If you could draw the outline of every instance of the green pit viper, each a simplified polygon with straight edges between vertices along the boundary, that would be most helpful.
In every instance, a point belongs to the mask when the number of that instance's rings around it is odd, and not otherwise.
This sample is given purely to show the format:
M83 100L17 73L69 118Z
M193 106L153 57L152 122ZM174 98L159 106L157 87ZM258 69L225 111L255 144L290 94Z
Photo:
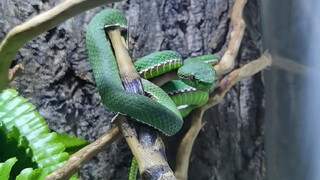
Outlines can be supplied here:
M125 114L141 122L149 125L170 136L178 132L184 122L182 118L190 113L192 109L201 106L207 102L209 97L208 92L215 86L215 73L212 66L217 63L217 58L213 55L207 55L186 59L182 61L180 54L174 51L167 50L153 53L139 59L134 62L134 66L139 73L142 81L143 89L149 97L127 92L124 88L120 78L115 56L107 35L106 36L105 27L111 25L116 25L123 29L127 28L127 22L125 17L121 11L114 9L106 9L95 15L90 22L87 29L86 41L90 64L93 71L94 77L102 99L103 104L113 111ZM181 80L174 80L166 83L160 88L147 80L176 69L178 69L177 73ZM124 40L127 36L123 34Z

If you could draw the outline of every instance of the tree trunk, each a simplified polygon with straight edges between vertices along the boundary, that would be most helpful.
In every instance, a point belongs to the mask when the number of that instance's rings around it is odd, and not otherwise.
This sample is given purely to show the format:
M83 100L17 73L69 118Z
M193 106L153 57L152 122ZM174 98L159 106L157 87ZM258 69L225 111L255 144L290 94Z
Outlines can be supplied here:
M109 128L112 113L102 105L101 100L94 82L85 46L85 31L89 20L99 11L106 7L99 7L77 16L65 22L59 26L39 36L24 46L15 57L14 64L20 63L24 65L25 69L10 85L37 106L37 110L46 120L53 131L65 132L93 141ZM240 82L227 93L223 101L217 106L210 109L204 116L206 123L196 140L190 160L189 179L240 180L256 180L265 178L264 145L263 137L264 133L264 87L260 72L254 76ZM162 49L171 49L179 52L183 58L210 53L216 53L220 56L223 54L229 39L230 25L229 17L233 0L161 0L149 1L127 0L112 6L123 10L129 20L129 37L130 52L133 59L137 58ZM82 179L126 179L132 155L125 141L121 139L110 146L84 166L79 174ZM11 28L42 12L46 11L63 0L33 0L29 1L11 0L0 0L0 41ZM259 6L259 0L249 0L244 11L244 16L247 26L237 61L238 66L245 64L261 55L261 40ZM165 138L169 162L174 170L175 153L180 140L188 125L187 117L183 130L176 136Z

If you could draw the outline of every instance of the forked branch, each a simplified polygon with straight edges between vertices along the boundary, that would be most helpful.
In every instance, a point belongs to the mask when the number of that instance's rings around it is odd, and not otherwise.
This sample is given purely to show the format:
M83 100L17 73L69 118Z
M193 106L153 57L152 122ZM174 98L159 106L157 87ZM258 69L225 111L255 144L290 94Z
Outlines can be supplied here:
M218 84L214 91L210 93L209 100L205 105L201 107L196 109L192 112L191 121L191 126L190 128L183 138L179 146L177 154L176 161L175 175L177 179L182 180L187 179L188 168L189 164L189 160L194 142L203 125L203 120L202 122L204 112L211 107L218 104L222 99L227 91L235 84L244 79L253 75L267 67L271 65L271 56L269 52L265 52L260 58L249 63L240 68L233 71L223 78Z
M183 138L178 149L177 154L176 160L175 175L177 179L185 180L187 177L190 156L194 142L203 125L202 119L205 111L211 107L219 103L223 97L226 92L237 82L244 78L244 73L246 73L242 71L251 68L248 75L250 76L261 70L267 66L266 62L261 60L262 59L266 59L266 54L261 57L259 62L258 60L258 65L255 66L256 63L252 62L246 65L239 69L233 71L227 76L220 80L218 85L215 90L215 91L210 94L209 101L203 106L197 109L192 112L191 120L191 124L190 128ZM245 28L245 23L243 17L243 10L246 4L247 0L235 0L232 10L230 23L232 29L230 35L230 40L227 49L222 58L218 64L214 66L214 68L218 77L222 76L230 72L234 68L236 57L238 53L243 37ZM267 59L271 59L269 55Z

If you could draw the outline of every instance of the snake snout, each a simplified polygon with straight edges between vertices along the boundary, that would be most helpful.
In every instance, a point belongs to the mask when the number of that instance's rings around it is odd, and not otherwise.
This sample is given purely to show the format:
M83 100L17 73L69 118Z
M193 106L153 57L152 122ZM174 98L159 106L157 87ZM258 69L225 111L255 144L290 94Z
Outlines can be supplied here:
M212 89L214 85L215 79L215 73L212 67L202 62L188 62L188 63L179 68L178 73L179 78L185 83L188 85L203 91L208 91Z

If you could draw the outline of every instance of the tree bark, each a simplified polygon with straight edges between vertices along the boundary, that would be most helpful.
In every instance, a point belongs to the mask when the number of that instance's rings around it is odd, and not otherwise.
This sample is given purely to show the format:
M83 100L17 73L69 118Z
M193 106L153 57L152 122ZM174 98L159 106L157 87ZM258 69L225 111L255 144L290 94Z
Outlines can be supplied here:
M95 140L110 127L110 120L113 114L103 106L97 91L89 64L85 44L85 31L89 20L104 6L83 13L46 32L23 46L15 57L13 65L20 63L24 66L24 70L11 82L10 86L18 91L36 105L39 112L46 120L52 130L74 134L87 140ZM258 74L239 83L230 90L220 104L206 112L204 116L206 123L196 140L190 159L189 174L189 179L203 179L232 180L236 179L251 180L265 179L264 144L263 140L264 132L264 87L261 74ZM129 42L131 57L135 59L161 49L170 49L178 51L184 58L209 53L216 53L220 56L223 54L229 39L230 26L229 18L233 0L161 0L149 1L127 0L111 6L123 10L129 20ZM124 140L120 139L84 166L79 174L82 179L126 179L132 155ZM47 1L43 0L20 1L16 0L2 0L0 4L0 40L2 40L7 32L16 25L21 23L34 16L49 9L62 1L56 0ZM236 66L241 66L260 56L262 51L260 26L259 5L259 0L252 0L247 3L244 13L244 17L247 27L238 57ZM181 137L188 127L189 121L187 117L183 128L178 135L165 138L169 163L174 167L175 154Z

